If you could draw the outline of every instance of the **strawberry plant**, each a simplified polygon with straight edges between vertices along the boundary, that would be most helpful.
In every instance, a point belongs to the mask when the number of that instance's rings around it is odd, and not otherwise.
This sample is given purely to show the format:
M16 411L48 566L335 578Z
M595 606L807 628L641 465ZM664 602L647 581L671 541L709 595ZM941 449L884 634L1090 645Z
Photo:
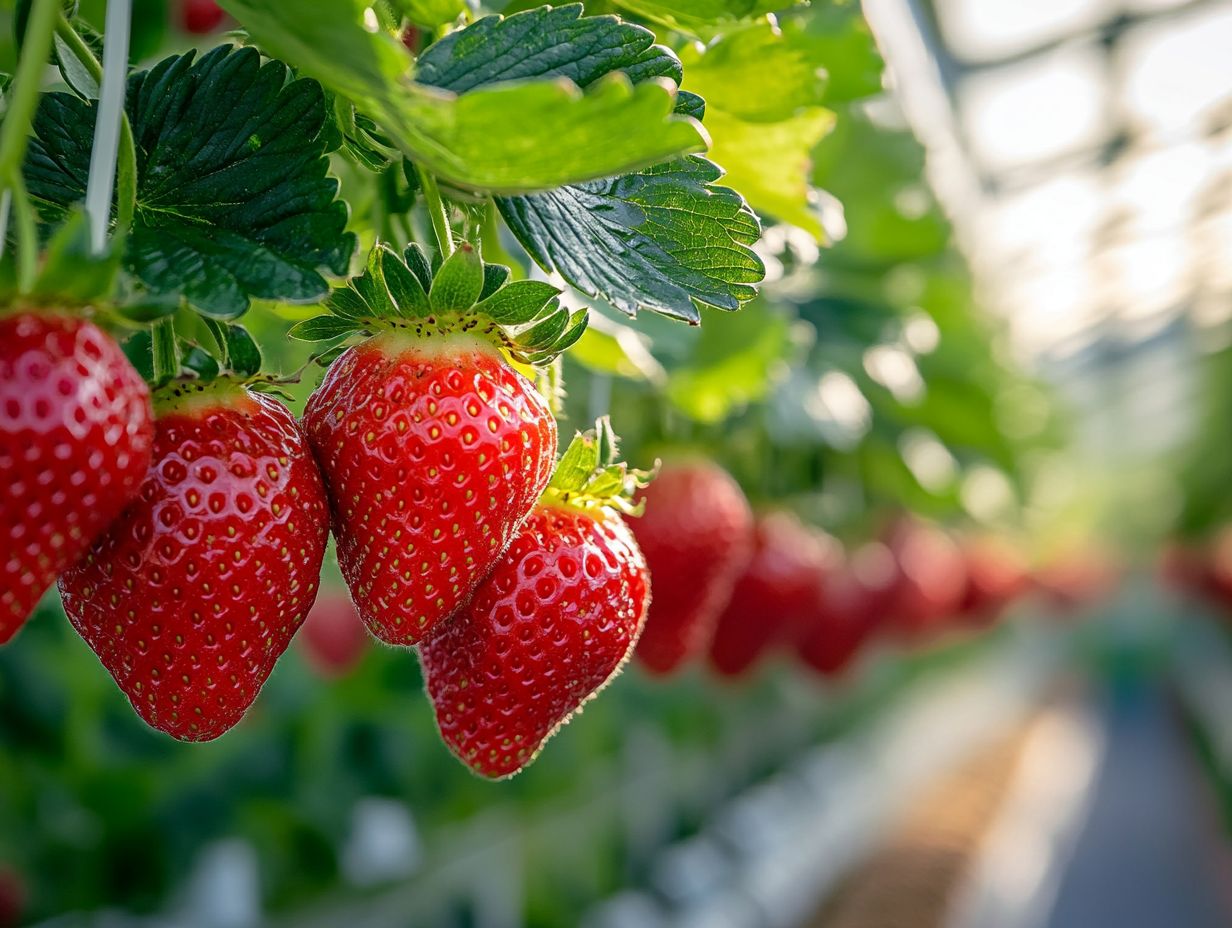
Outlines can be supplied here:
M982 537L1011 517L1030 480L1021 453L1050 434L1034 388L989 347L941 210L920 185L920 147L886 120L880 60L856 4L625 0L557 6L418 0L22 0L0 17L0 871L20 874L32 918L109 905L167 914L205 848L237 837L259 852L264 906L297 915L310 904L347 897L364 808L373 799L409 803L433 854L476 809L530 822L563 801L589 800L628 757L679 752L711 785L664 815L663 835L688 833L713 803L767 771L767 760L729 765L720 749L745 718L804 718L767 676L802 664L839 690L860 685L856 659L870 646L904 652L920 641L887 634L887 618L911 597L884 545L870 543L891 512L918 511L957 537ZM592 842L526 841L526 907L537 925L579 923L579 906L642 870L655 838L637 825ZM953 607L986 616L1010 592L989 563ZM1010 513L978 514L967 505L969 476L1001 478ZM415 922L464 917L428 886ZM705 663L745 684L716 696ZM940 476L919 465L920 449L949 463ZM595 432L567 443L577 424L599 421Z

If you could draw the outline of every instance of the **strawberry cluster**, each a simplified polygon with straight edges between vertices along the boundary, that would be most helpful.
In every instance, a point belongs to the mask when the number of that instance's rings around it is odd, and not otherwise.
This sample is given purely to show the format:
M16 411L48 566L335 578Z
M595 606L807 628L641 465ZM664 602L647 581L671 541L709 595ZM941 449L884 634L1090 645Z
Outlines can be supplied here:
M330 670L345 667L358 651L354 628L329 616L355 613L375 638L392 645L418 646L443 738L464 763L489 778L513 774L532 759L546 739L621 668L641 633L651 593L646 562L623 517L644 477L615 462L615 440L604 420L593 434L578 435L556 467L557 427L547 400L512 362L543 363L581 336L586 314L561 308L555 287L535 281L510 282L508 269L486 264L465 244L444 261L430 262L415 245L400 255L378 245L365 273L331 295L328 314L298 326L296 337L345 341L300 422L257 378L200 368L150 390L115 343L92 322L58 313L24 312L0 318L0 468L9 480L0 494L0 639L9 640L56 577L68 617L148 725L184 741L210 741L238 724L314 606L330 529L355 611L323 606L308 636L312 657Z
M895 518L877 538L847 550L833 537L779 508L754 515L738 484L715 463L691 456L669 463L638 497L647 512L633 527L654 578L655 596L636 656L650 673L665 676L703 657L720 680L748 676L767 656L785 652L827 678L846 673L869 643L880 636L911 646L927 644L946 631L986 628L1029 587L1026 566L1016 548L1005 540L977 537L959 543L939 527L915 518Z

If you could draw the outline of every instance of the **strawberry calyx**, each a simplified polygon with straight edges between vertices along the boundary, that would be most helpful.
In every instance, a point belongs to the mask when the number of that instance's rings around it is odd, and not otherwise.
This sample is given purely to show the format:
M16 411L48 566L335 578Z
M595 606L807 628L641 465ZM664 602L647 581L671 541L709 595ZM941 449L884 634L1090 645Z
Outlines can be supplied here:
M540 500L541 504L563 506L591 510L607 509L633 516L641 515L643 504L634 500L635 491L648 485L655 473L629 468L626 463L618 460L618 441L607 416L597 419L594 430L578 432L558 462L552 477Z
M537 366L546 365L580 338L587 324L588 312L585 308L571 312L560 303L560 290L543 281L510 281L509 267L484 263L475 245L463 243L435 269L418 244L412 243L399 255L387 245L379 242L370 252L365 272L333 292L325 304L328 313L298 323L288 334L303 341L344 341L357 334L371 336L391 329L422 340L466 334L485 340L504 350L514 361Z

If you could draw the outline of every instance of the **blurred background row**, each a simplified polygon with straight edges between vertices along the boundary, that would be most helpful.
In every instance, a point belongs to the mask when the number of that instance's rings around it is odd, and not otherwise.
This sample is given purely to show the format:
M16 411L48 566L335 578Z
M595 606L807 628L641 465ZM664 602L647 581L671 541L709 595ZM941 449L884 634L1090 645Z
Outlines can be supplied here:
M439 742L414 655L377 646L362 631L332 563L315 613L241 727L209 748L175 743L143 727L49 596L20 638L0 652L0 925L60 926L566 928L882 926L1215 926L1232 924L1232 726L1232 493L1232 57L1232 2L1200 0L820 0L779 17L808 34L826 72L824 133L783 123L788 142L740 189L768 219L759 251L770 272L761 297L734 316L708 316L699 330L645 313L634 322L597 305L588 334L565 357L565 433L609 413L631 464L702 455L733 474L757 510L787 510L836 538L864 595L841 641L830 628L821 647L765 645L748 667L725 675L703 660L664 680L631 665L520 777L492 784L469 775ZM136 0L133 56L139 62L204 41L178 1ZM281 336L311 309L270 304L244 320L284 371L300 367L310 350ZM365 178L339 157L336 167L362 243L381 233ZM809 157L810 208L797 214L777 203L775 183ZM912 615L877 607L876 590L892 588L918 605ZM486 253L532 271L513 241L491 240ZM740 152L713 154L737 183ZM102 0L82 0L82 14L101 24ZM296 389L299 409L318 378L313 372ZM0 70L12 71L15 51L7 38Z

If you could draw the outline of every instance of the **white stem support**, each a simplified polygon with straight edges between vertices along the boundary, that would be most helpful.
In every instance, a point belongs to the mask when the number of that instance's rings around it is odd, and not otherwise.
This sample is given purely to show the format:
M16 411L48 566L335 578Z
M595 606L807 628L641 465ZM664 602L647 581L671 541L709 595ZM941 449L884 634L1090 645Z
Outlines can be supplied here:
M105 19L103 71L88 179L85 206L90 225L92 250L97 254L105 249L116 176L120 129L126 94L132 0L108 0Z

